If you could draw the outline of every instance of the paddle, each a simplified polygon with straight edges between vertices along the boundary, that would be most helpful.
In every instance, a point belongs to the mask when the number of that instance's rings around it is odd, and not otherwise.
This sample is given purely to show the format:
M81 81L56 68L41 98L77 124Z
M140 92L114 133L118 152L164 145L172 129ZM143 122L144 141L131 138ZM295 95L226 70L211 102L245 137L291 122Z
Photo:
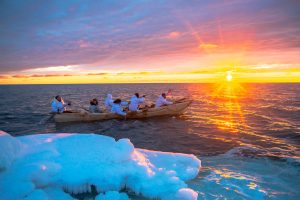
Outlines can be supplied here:
M51 113L50 114L52 115L46 118L42 118L38 124L44 124L53 119L55 114Z
M80 108L88 112L90 111L82 106L78 107Z

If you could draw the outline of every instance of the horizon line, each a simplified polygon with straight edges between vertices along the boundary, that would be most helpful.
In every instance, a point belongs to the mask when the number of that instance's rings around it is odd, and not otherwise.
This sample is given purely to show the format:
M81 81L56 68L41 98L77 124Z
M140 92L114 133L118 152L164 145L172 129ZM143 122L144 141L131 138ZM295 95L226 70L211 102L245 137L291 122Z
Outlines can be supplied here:
M106 85L113 84L154 84L214 84L223 83L227 81L222 81L224 82L126 82L120 83L116 82L108 83L25 83L21 84L19 83L13 84L15 83L7 84L1 84L0 82L0 86L19 85L103 85L108 84ZM233 83L246 84L300 84L300 81L282 82L277 81L277 82L237 82L233 81Z

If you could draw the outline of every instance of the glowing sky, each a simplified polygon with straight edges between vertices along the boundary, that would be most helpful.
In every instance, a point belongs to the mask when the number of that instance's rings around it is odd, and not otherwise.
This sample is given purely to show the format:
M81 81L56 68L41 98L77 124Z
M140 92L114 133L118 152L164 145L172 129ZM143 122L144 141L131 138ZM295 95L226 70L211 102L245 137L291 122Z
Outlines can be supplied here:
M248 82L277 81L300 81L300 1L296 0L176 0L169 1L165 0L136 0L127 1L111 0L91 1L69 0L43 1L1 0L0 5L0 83L80 83L125 82L213 82L226 76L229 70L235 80Z

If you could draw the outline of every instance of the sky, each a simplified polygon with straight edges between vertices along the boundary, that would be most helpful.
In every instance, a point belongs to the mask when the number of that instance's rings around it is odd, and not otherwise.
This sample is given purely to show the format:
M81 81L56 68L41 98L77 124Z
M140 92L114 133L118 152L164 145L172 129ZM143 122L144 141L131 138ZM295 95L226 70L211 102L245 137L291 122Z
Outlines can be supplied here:
M62 83L92 83L159 82L214 82L223 80L229 72L234 80L242 82L300 82L300 0L162 0L104 0L98 1L68 0L39 1L27 0L0 0L0 84Z

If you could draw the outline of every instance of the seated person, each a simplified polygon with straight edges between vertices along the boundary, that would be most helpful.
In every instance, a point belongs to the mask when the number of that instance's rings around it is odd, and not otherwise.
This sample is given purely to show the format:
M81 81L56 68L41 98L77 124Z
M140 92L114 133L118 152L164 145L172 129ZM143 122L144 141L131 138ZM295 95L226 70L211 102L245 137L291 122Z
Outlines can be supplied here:
M137 111L139 107L139 104L144 102L145 100L145 95L144 95L141 97L139 97L139 93L135 93L134 97L133 95L130 101L129 108L130 111Z
M111 94L107 94L107 96L105 100L105 107L107 112L111 111L112 106L113 102L112 95Z
M112 105L111 112L122 116L126 116L127 114L127 113L123 111L123 108L121 104L122 103L121 99L116 99L113 103Z
M57 95L52 101L51 104L51 112L54 113L62 113L66 111L66 106L68 105L64 103L64 101L61 96Z
M100 113L100 110L98 106L98 100L96 99L92 99L90 102L89 112L94 113Z
M156 102L155 107L157 108L162 106L167 105L173 104L173 102L167 101L166 98L166 94L164 93L162 93L161 96L160 95Z

